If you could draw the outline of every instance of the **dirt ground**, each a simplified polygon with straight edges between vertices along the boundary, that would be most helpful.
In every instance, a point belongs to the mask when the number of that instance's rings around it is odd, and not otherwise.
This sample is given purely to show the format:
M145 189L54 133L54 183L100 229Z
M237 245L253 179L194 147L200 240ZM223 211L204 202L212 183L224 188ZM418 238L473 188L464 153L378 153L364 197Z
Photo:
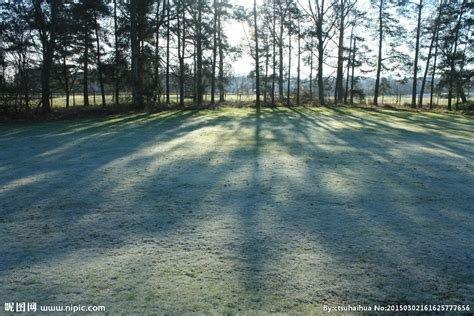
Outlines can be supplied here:
M319 313L323 304L470 304L474 301L474 119L457 115L351 109L294 108L290 109L265 109L258 115L254 109L226 109L199 111L173 111L150 115L138 114L103 118L0 125L0 302L30 301L40 304L69 304L105 305L109 313L258 312Z

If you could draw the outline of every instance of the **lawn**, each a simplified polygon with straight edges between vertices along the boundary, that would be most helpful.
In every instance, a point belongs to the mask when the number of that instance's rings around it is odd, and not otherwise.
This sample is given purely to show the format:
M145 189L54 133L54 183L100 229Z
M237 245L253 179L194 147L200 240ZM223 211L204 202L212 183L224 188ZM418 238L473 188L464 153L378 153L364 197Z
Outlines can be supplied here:
M255 101L255 95L230 93L225 94L226 102L239 105L239 104L243 105ZM401 104L397 104L397 96L389 95L388 96L380 97L380 102L386 105L410 107L411 101L411 95L404 95L400 97ZM52 100L52 106L55 108L64 108L66 105L66 96L55 96ZM71 108L74 104L77 106L83 106L84 100L82 94L77 94L74 96L70 95L69 100ZM435 97L433 103L434 108L447 109L448 99ZM89 101L90 105L101 106L101 95L97 92L94 99L93 93L89 97ZM131 103L131 94L127 93L122 93L119 98L120 102L124 105ZM170 104L179 104L178 94L170 93ZM114 104L113 94L106 94L105 97L106 102L109 106ZM365 97L365 101L359 104L371 105L374 97L369 95ZM425 96L424 101L424 107L428 109L429 100L429 96ZM209 102L211 97L210 94L204 94L204 103ZM193 99L188 97L184 99L186 104L191 104ZM163 94L161 97L162 102L166 101ZM292 97L292 103L296 102L295 97ZM457 102L453 99L453 108ZM220 97L216 95L215 97L217 101ZM268 101L270 104L270 96L268 96ZM355 102L360 102L360 100L355 100ZM471 102L474 100L470 99L468 100ZM328 103L333 101L327 100ZM35 102L39 102L38 98Z
M474 121L470 117L448 114L325 108L263 109L259 115L252 109L228 109L201 111L170 111L151 115L141 114L26 124L12 123L0 125L0 302L33 301L39 304L103 304L110 313L253 312L321 312L321 305L394 303L439 304L472 304L474 299Z

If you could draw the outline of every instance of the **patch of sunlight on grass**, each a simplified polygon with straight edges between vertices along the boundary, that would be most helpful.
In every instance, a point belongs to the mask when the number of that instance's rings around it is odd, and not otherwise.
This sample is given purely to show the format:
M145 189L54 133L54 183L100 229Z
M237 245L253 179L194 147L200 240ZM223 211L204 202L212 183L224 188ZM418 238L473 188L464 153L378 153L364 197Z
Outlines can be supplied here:
M36 183L44 180L54 176L58 173L54 171L50 171L52 172L48 172L40 173L18 179L13 180L5 184L0 187L0 193L5 193L12 190L18 189L22 187L32 185Z

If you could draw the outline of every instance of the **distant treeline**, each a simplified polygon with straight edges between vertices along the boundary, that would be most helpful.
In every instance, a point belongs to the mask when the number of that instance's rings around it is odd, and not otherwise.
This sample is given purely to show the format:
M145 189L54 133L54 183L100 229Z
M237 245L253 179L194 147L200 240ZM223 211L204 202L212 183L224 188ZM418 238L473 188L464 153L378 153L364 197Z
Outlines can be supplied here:
M446 95L448 110L456 109L460 102L466 102L473 72L472 62L473 50L471 33L473 2L465 0L411 1L372 0L369 8L367 2L354 0L266 0L249 8L233 4L228 0L17 0L0 2L0 106L3 111L28 111L35 108L46 114L52 110L51 102L52 92L65 95L65 106L70 107L70 93L81 93L84 107L90 104L91 93L97 94L98 102L103 107L120 103L120 93L131 93L130 103L139 110L171 103L172 94L178 106L183 107L189 98L197 106L225 101L226 93L251 93L255 95L256 105L298 105L306 102L321 104L353 103L367 94L369 81L373 105L378 105L383 94L411 94L411 106L418 107L427 104L432 107L435 93ZM234 77L231 64L243 53L249 53L256 68L247 77ZM246 39L242 42L227 38L225 27L236 21L246 24ZM32 96L39 93L39 100Z

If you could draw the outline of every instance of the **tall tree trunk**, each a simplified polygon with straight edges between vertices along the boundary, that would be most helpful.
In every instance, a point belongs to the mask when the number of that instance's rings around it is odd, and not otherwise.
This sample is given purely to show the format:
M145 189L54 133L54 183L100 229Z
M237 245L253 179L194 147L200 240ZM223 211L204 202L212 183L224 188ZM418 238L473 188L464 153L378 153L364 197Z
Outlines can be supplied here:
M84 35L84 52L83 59L84 57L83 66L83 105L85 106L89 106L89 97L88 88L89 84L88 79L88 74L89 48L89 39L88 41L89 36L86 28Z
M429 68L430 62L432 56L432 52L434 44L438 35L439 26L439 22L441 10L441 4L439 5L437 17L434 22L435 23L434 28L430 42L427 58L424 73L422 79L419 95L418 102L418 107L422 108L423 104L423 97Z
M254 22L255 44L255 73L256 81L255 79L256 91L256 107L258 111L260 108L260 81L259 60L259 54L258 39L258 35L257 14L257 9L256 0L254 0L253 12L254 18Z
M284 15L282 5L282 0L279 0L280 25L279 47L279 98L281 102L284 98L283 93L283 44L284 22Z
M300 78L301 80L300 74L301 68L300 70L301 64L301 39L300 22L300 18L298 18L298 35L297 33L298 38L297 42L298 46L298 51L297 70L297 84L296 101L296 105L299 106L300 104Z
M272 44L273 48L272 61L272 80L271 97L271 101L272 107L275 107L275 91L276 69L276 0L273 0L273 5L272 26Z
M343 57L344 59L343 52L344 46L345 12L345 0L340 0L340 15L339 24L338 51L336 75L335 91L334 98L334 103L337 104L341 102L343 97Z
M324 82L323 73L324 51L324 46L323 39L322 30L318 30L317 32L318 42L317 48L318 52L318 69L317 73L318 91L318 96L320 105L325 105L324 94Z
M347 57L346 79L345 85L344 98L344 103L347 103L349 86L349 77L351 61L352 46L353 32L353 28L352 26L349 44L349 49Z
M30 88L29 87L29 80L30 82L29 75L29 71L28 62L26 59L26 55L25 58L23 60L23 66L24 72L22 76L23 77L22 82L23 80L23 88L25 103L25 107L29 110L30 95L29 92Z
M423 1L419 0L418 9L418 16L416 33L415 50L414 64L413 75L412 98L411 106L416 107L417 85L418 62L419 50L420 41L421 25L421 18L423 5Z
M178 50L179 72L179 78L178 82L179 90L179 106L182 110L184 107L184 99L185 95L184 86L184 57L186 44L185 39L185 13L183 0L182 0L177 3L180 5L179 10L181 10L182 18L178 12L177 21L177 34Z
M53 64L53 60L56 43L56 32L58 11L60 7L60 0L51 0L49 4L51 9L49 25L45 20L46 20L45 14L42 7L43 1L39 0L33 0L33 13L36 26L40 34L40 38L42 49L41 76L41 96L42 110L43 114L51 112L50 96L51 94L50 81L51 71Z
M292 49L291 40L291 28L289 28L288 31L288 61L287 88L287 101L286 103L289 108L290 104L290 100L291 84L291 60L292 58L291 53ZM288 20L291 21L291 13L289 10L288 16Z
M166 104L170 104L170 4L169 0L167 0L166 3L167 20L166 25L167 23L166 36L166 88Z
M263 87L264 101L265 106L267 104L268 84L268 78L269 58L269 46L267 38L265 41L265 70Z
M223 47L222 36L221 17L221 13L219 10L218 19L218 47L219 53L219 72L218 76L219 76L218 82L219 96L219 102L224 102L225 100L224 78L224 56ZM218 9L221 10L221 8Z
M378 105L378 101L380 84L380 79L382 63L382 54L383 32L383 6L384 0L380 0L379 5L379 34L378 53L377 66L376 77L374 93L374 99L373 101L374 105Z
M218 7L217 0L214 0L213 5L214 11L213 32L213 54L212 58L211 83L211 102L212 106L215 102L215 83L216 71L217 49L217 35L218 31L217 29L218 11Z
M322 0L321 5L317 8L316 31L316 35L318 43L317 45L318 57L318 69L317 73L318 91L318 96L320 105L325 106L324 79L323 75L324 53L324 43L323 24L325 9L324 4L324 0Z
M461 100L461 102L466 103L467 101L467 97L463 87L462 82L460 77L458 77L457 86L457 92L458 96ZM464 66L466 65L466 55L467 57L466 50L467 50L469 45L465 42L464 49L464 50L462 54L459 73L462 74L464 70ZM470 28L470 24L467 28L467 32L469 35Z
M309 95L310 101L312 104L313 100L313 49L314 41L313 36L311 36L310 53L310 65L309 84Z
M69 81L68 71L66 61L66 57L63 53L62 60L62 68L64 84L64 90L66 97L66 108L69 108L69 96L70 92Z
M132 91L132 95L133 105L137 108L143 108L144 103L143 100L143 81L141 54L141 46L140 48L141 36L138 34L141 33L138 27L140 17L138 15L139 8L140 2L137 0L130 0L130 32L131 54L131 71Z
M197 28L196 35L196 83L197 103L198 107L202 106L203 102L203 65L202 60L203 56L202 45L202 16L203 4L202 0L199 0L197 4L197 10L198 12L196 30Z
M464 1L461 5L461 11L459 12L459 16L456 27L456 31L454 41L454 47L450 60L450 72L448 86L448 110L452 111L452 104L453 90L455 82L456 81L458 80L456 72L456 64L455 57L457 54L458 43L460 26L462 18L464 11Z
M351 79L350 98L350 103L352 106L353 102L353 96L355 80L354 74L355 72L355 61L356 43L356 37L353 38L353 43L351 63Z
M433 66L431 74L430 91L430 95L429 108L432 109L433 107L433 100L434 86L434 82L437 64L438 47L439 31L436 36L435 44L435 48L434 57Z
M155 15L156 24L155 25L155 39L154 62L154 74L153 78L154 82L153 81L154 95L154 102L161 103L161 94L160 83L159 68L160 64L159 51L159 31L161 23L160 18L160 9L165 10L165 5L163 2L163 8L160 8L161 1L159 0L157 4Z
M99 32L98 30L99 26L97 18L96 19L96 25L95 32L96 40L97 60L97 67L100 90L101 90L101 103L103 108L106 108L105 92L103 76L103 72L101 60L100 43Z
M114 0L114 14L113 12L114 18L114 47L115 51L114 60L114 97L115 105L118 106L119 102L119 57L118 36L118 29L117 8L117 0Z

